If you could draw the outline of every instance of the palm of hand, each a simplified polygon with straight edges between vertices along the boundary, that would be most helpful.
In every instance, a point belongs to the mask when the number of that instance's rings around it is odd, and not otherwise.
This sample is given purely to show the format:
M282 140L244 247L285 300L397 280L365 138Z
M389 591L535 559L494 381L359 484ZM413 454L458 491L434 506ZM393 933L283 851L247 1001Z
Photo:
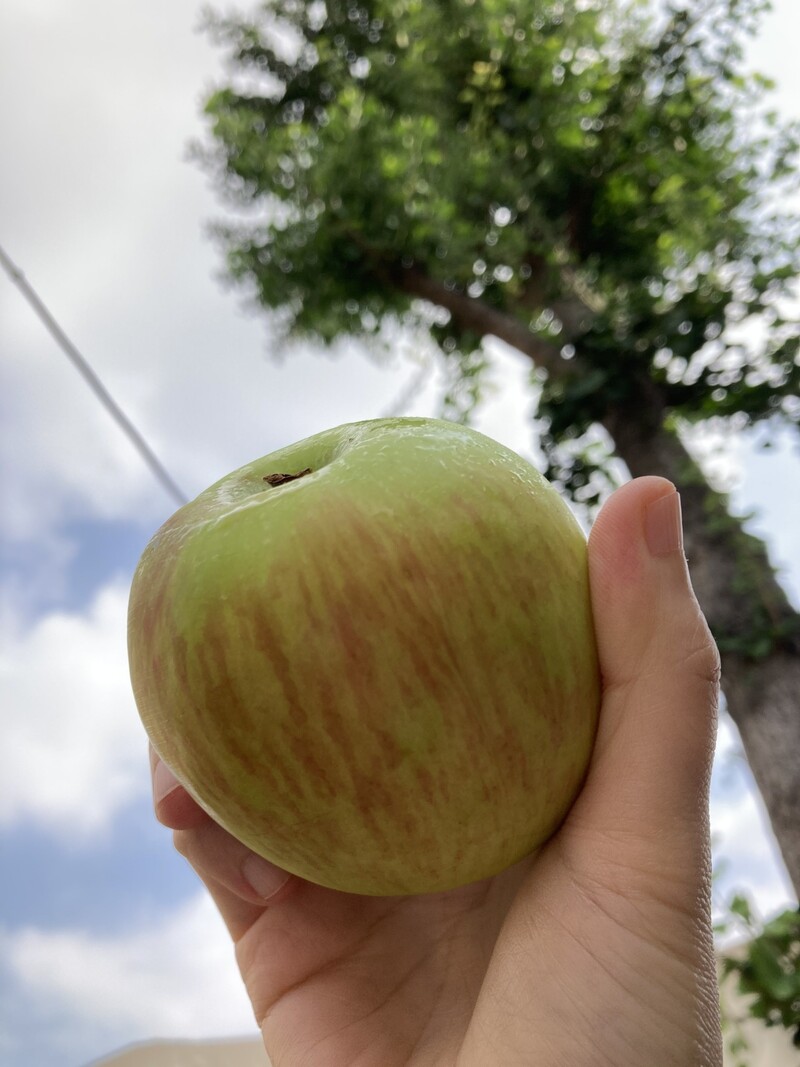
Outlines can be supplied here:
M520 867L488 881L451 892L419 897L369 898L338 893L305 883L293 885L290 897L260 912L237 940L237 957L274 1063L300 1063L330 1067L360 1064L392 1065L454 1063L490 960L494 942L525 869Z
M581 869L581 830L568 826L539 855L490 880L448 893L419 897L382 899L341 894L305 883L289 883L288 896L273 907L253 910L237 932L237 957L274 1064L312 1067L513 1067L518 1065L681 1065L714 1062L713 1040L702 1053L703 1027L697 1023L697 945L705 939L698 927L685 950L687 928L698 923L695 903L680 891L673 900L642 871L617 869L615 858ZM662 1043L667 1030L675 1053L655 1060L652 1049Z

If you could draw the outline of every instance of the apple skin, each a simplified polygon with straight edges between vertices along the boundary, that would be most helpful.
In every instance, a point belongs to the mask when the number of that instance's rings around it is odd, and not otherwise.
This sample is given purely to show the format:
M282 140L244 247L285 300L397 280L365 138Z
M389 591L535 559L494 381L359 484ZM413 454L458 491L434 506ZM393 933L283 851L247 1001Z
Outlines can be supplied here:
M565 503L529 462L478 432L438 419L390 418L343 425L266 456L223 478L177 512L152 538L136 570L129 605L129 660L136 703L154 747L203 808L245 845L288 871L327 887L371 896L443 891L495 874L537 849L560 825L584 780L596 730L600 683L590 605L585 536Z

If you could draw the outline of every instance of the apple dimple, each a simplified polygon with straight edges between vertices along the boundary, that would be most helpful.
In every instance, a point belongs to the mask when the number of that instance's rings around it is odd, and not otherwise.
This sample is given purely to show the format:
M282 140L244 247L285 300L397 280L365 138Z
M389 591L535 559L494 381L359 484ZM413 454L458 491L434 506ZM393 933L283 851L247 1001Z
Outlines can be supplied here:
M267 482L271 486L276 487L294 481L312 473L312 468L309 467L295 474L285 473L273 473L263 477L263 481Z

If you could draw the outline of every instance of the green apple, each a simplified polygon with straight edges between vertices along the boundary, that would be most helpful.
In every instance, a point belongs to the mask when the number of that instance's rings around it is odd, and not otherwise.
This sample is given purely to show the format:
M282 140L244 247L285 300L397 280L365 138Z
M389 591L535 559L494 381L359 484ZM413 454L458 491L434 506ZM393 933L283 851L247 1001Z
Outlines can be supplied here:
M287 870L326 887L365 894L390 895L443 890L493 875L535 850L560 826L584 779L596 729L600 679L590 607L585 536L564 501L527 461L478 432L442 420L390 418L343 425L266 456L228 475L178 511L154 536L137 567L129 603L129 655L133 687L141 718L155 748L202 807L248 847Z

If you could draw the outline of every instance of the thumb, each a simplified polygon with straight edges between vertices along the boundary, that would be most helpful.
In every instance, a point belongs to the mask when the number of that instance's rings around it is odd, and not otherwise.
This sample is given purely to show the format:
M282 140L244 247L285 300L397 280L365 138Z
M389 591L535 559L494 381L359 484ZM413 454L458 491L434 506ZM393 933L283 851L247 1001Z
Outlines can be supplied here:
M630 840L651 841L665 863L664 846L685 846L687 832L701 845L707 834L707 799L716 728L719 664L718 653L691 586L682 543L680 500L673 484L661 478L647 477L632 481L614 493L599 514L589 538L589 562L592 598L603 684L603 703L591 770L581 801L581 820Z

